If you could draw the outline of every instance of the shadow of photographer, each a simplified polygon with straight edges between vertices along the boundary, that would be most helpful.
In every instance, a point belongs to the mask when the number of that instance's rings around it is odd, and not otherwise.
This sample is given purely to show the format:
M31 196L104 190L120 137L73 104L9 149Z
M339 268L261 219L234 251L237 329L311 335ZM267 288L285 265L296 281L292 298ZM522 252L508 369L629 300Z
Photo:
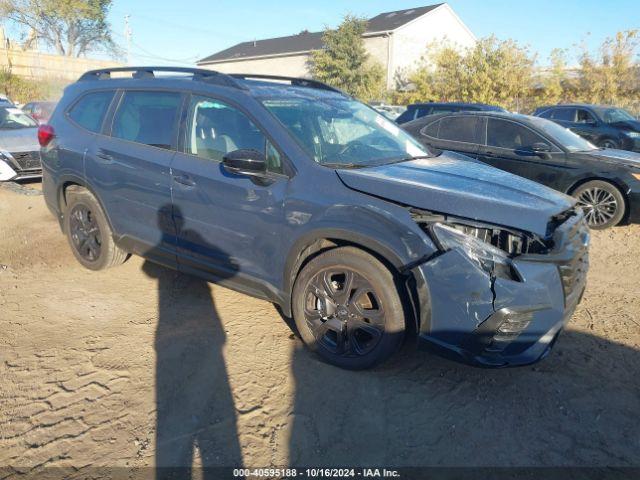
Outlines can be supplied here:
M212 467L241 467L242 458L236 425L236 413L223 354L225 333L216 309L209 283L196 277L185 275L147 261L143 265L143 273L157 280L158 302L158 320L155 338L157 427L156 432L156 479L190 479L197 448L203 471L203 479L221 478ZM171 222L182 222L182 216L168 206L158 211L158 222L164 236L157 248L166 250L167 246L176 245L175 234L183 226ZM182 232L191 238L206 244L196 231ZM217 251L218 256L229 258L221 252Z

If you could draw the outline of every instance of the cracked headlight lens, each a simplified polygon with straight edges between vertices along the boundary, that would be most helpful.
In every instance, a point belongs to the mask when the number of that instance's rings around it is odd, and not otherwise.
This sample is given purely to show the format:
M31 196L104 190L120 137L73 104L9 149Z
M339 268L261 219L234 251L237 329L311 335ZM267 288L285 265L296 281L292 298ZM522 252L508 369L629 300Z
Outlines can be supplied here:
M481 269L485 271L492 276L513 280L518 278L514 275L511 261L506 252L483 241L472 235L467 234L451 226L440 223L435 223L431 225L431 230L440 247L443 251L447 251L455 249L459 249Z

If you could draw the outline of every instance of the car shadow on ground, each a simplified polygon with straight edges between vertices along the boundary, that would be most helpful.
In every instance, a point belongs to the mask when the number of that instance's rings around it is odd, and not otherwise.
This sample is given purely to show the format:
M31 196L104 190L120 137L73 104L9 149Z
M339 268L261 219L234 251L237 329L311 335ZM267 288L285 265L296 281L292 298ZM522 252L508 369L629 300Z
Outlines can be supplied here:
M327 365L300 345L293 354L292 369L295 380L295 397L292 418L289 459L291 465L364 466L379 465L394 466L640 466L640 438L637 421L640 416L640 351L591 335L570 330L563 333L549 357L537 365L509 369L489 370L459 364L407 347L387 363L371 371L349 372Z

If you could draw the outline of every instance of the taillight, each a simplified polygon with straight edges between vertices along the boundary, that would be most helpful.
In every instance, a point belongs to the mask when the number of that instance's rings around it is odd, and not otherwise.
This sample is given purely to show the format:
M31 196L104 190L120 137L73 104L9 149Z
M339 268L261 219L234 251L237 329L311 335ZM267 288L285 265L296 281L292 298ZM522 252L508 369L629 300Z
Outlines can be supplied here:
M38 127L38 140L41 147L47 146L55 136L55 132L52 126L47 124L43 124Z

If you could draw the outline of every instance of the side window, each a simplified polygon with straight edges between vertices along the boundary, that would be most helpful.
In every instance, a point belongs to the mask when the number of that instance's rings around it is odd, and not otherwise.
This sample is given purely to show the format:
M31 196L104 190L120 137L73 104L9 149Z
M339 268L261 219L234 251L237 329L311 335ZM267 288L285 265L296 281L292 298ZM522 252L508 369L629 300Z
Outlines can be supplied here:
M437 107L433 107L431 113L435 115L435 114L444 113L451 113L456 112L461 110L460 108L451 106L439 106Z
M126 91L114 118L112 130L113 137L160 148L171 149L174 142L174 131L176 123L176 118L180 105L181 98L180 93L152 91Z
M215 161L222 161L224 156L233 151L241 149L252 149L264 153L267 160L268 170L275 173L283 173L283 168L281 156L278 151L266 138L260 129L241 111L221 101L206 97L193 96L189 110L189 118L186 131L187 135L185 152Z
M446 117L441 120L438 138L444 140L468 143L474 144L480 142L479 137L479 133L480 117L467 115L455 116Z
M546 110L545 110L538 115L539 117L548 119L553 117L551 117L555 110L553 109L548 109Z
M552 113L550 118L563 121L575 122L575 116L576 110L572 108L558 108L560 109L555 109Z
M420 133L423 135L433 138L438 138L438 133L440 125L441 120L437 120L439 121L432 122L421 129Z
M577 111L576 122L584 124L595 123L596 121L592 114L588 111L583 109L578 109Z
M104 117L108 109L114 95L115 91L101 91L90 93L85 95L77 102L76 102L68 113L68 116L76 123L82 127L92 132L97 133L100 131Z
M432 111L431 107L427 106L417 107L416 112L414 118L420 118L431 114L433 112Z
M492 118L489 118L487 128L487 145L502 148L516 150L525 147L529 147L535 143L540 142L545 142L543 138L539 136L532 131L516 123Z

